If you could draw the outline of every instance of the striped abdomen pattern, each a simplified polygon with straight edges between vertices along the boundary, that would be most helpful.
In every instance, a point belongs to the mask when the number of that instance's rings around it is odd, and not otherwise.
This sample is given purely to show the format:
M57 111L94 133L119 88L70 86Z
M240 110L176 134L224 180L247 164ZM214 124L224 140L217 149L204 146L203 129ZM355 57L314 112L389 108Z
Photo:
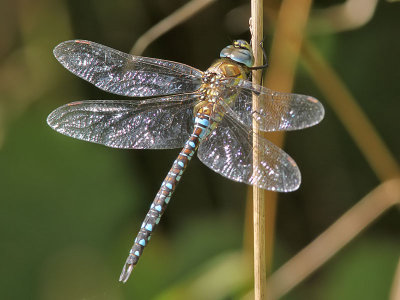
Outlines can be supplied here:
M211 125L210 118L213 104L207 103L196 113L194 128L193 132L181 151L164 180L142 224L139 232L130 251L129 255L124 266L119 281L126 282L133 268L137 263L145 247L149 241L152 233L159 222L183 173L198 147L203 138L209 134Z

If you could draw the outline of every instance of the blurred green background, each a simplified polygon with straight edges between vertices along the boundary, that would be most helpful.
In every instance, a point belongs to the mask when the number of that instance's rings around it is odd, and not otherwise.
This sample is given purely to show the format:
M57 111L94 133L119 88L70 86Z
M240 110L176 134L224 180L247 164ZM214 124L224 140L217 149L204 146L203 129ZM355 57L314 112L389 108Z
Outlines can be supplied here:
M118 277L130 247L150 204L179 150L118 150L65 137L51 130L46 123L46 117L55 108L68 102L83 99L117 99L122 98L101 91L68 72L53 57L52 50L58 43L71 39L87 39L127 52L146 30L184 4L184 0L155 1L49 0L5 0L0 5L0 293L2 299L178 299L180 285L187 280L212 269L214 261L231 255L243 247L244 215L247 186L227 180L204 166L196 159L192 161L163 218L141 260L127 284L118 284ZM354 143L304 69L299 66L294 92L316 96L326 107L326 117L320 125L287 135L285 148L301 167L303 179L301 188L296 192L279 195L274 266L278 267L304 247L380 182L376 177ZM372 18L365 26L354 30L309 36L349 88L396 158L400 154L399 123L400 99L400 3L380 0ZM399 210L392 209L381 217L312 276L288 294L283 299L388 299L400 251L400 227ZM204 70L218 56L220 49L236 38L249 39L249 33L231 28L248 24L248 17L232 21L232 10L243 6L245 16L249 11L249 1L220 0L152 43L143 55L182 62ZM220 278L214 278L199 289L199 299L238 299L251 288L251 282L243 280L227 295L221 296L210 293L208 284L218 285ZM315 1L313 9L323 9L345 1ZM267 53L272 39L267 28L265 36ZM233 273L222 273L223 277L238 276Z

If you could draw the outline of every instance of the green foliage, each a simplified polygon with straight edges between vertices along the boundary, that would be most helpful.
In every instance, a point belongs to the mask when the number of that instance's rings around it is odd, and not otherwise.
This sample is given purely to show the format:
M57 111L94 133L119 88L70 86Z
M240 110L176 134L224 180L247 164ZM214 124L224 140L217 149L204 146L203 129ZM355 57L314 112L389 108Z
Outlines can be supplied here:
M118 277L134 237L151 202L178 151L132 151L113 149L68 138L53 131L46 125L46 117L57 106L79 99L113 99L117 97L102 92L70 74L57 63L52 54L52 48L63 40L78 38L88 39L128 52L133 43L148 27L178 8L182 1L60 1L24 1L17 7L13 1L6 1L0 20L4 32L0 38L0 288L2 299L177 299L203 287L196 295L205 299L232 299L246 294L251 287L251 281L235 256L241 248L243 236L245 186L225 179L209 170L195 158L191 164L142 258L127 284L118 284ZM305 131L288 134L287 147L301 168L304 183L297 192L280 196L277 227L276 268L294 255L379 183L377 179L336 116L316 89L304 69L297 78L295 91L315 96L323 102L328 113L320 126ZM382 1L370 22L364 27L352 31L311 38L348 86L397 158L400 151L398 116L400 110L398 85L400 41L396 30L399 26L399 4ZM283 299L384 299L388 297L399 252L398 236L400 225L397 212L381 216L380 222L372 225L375 231L369 230L339 253L325 266ZM145 55L174 60L205 69L217 56L221 48L234 38L248 39L248 35L230 37L223 17L232 9L248 1L218 2L151 45ZM266 36L266 46L271 42L271 36Z

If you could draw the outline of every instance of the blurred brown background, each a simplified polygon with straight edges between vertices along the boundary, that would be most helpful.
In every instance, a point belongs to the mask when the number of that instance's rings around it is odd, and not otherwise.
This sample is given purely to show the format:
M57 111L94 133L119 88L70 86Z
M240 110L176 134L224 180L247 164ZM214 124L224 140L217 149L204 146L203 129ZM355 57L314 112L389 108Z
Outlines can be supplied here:
M230 181L213 172L195 159L190 165L150 244L126 285L118 283L118 276L135 235L162 181L179 150L154 151L113 149L68 138L53 131L46 125L46 117L54 108L71 101L83 99L117 99L122 98L101 91L68 72L53 57L52 50L58 43L71 39L87 39L127 52L145 31L184 4L184 0L164 1L23 0L7 1L0 3L0 294L2 299L178 299L185 293L179 289L192 279L212 271L215 261L243 248L244 215L247 186ZM279 195L273 265L275 270L309 243L370 191L379 185L380 181L304 67L300 62L295 81L294 92L316 96L325 105L326 113L324 121L316 127L286 135L285 150L296 160L302 172L302 185L298 191ZM363 7L373 13L366 20L362 10L353 16L354 20L337 19L333 24L325 13L333 6L347 2L320 0L313 3L307 35L351 92L396 160L400 154L399 123L400 99L400 2L364 0ZM290 292L282 299L387 299L392 288L400 251L400 227L399 210L395 208L387 211L313 275ZM248 1L219 0L152 43L143 55L182 62L204 70L234 38L250 39L246 28L250 10ZM252 288L251 281L241 280L226 294L213 294L211 286L226 280L209 275L199 288L198 299L239 299ZM268 53L272 40L273 24L265 17L265 47ZM267 1L267 9L279 8L279 1ZM359 26L350 23L363 17L366 21ZM238 276L234 271L221 277Z

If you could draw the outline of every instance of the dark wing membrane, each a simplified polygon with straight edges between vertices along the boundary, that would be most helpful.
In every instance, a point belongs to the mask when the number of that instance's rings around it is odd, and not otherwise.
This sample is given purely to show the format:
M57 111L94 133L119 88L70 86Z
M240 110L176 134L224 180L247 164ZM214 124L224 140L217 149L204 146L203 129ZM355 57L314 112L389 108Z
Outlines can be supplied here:
M226 79L226 84L230 87L237 88L238 96L232 107L233 111L235 111L241 121L248 126L252 126L253 116L258 123L261 131L286 131L302 129L318 124L324 118L324 109L321 103L316 99L310 96L295 94L277 92L245 80L240 80ZM253 111L252 98L253 95L257 95L259 100L259 108Z
M140 101L116 100L94 100L75 102L59 107L50 114L47 119L48 125L58 132L71 137L116 148L143 149L166 149L183 147L193 130L193 109L198 96L194 94L186 94L166 97L149 99Z
M301 174L296 164L292 158L282 150L267 140L260 136L259 141L258 152L262 162L257 166L253 166L253 148L252 143L253 133L251 129L239 122L228 113L215 130L211 132L207 139L200 144L198 156L203 163L216 172L232 180L258 186L263 189L283 192L287 192L295 190L299 187L301 180Z
M130 55L108 47L92 42L80 40L65 41L54 48L54 55L64 67L76 75L84 79L105 91L120 95L136 97L145 97L160 95L184 93L188 93L197 90L201 83L202 72L189 66L175 62L158 59Z

